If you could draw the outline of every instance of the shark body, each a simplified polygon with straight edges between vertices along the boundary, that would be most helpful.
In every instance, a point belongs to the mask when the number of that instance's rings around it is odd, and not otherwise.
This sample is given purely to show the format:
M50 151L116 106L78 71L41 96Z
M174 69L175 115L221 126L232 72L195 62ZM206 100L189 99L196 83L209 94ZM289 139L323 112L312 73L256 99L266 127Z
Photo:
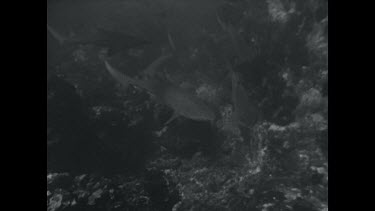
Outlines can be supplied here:
M200 121L209 121L213 122L216 118L216 115L213 109L209 106L202 100L193 93L178 86L166 80L154 76L156 69L162 62L166 60L170 56L162 56L157 59L147 68L146 67L148 77L143 80L135 79L128 76L120 72L110 65L108 61L105 61L106 68L115 80L124 85L132 84L145 90L155 97L158 102L170 107L174 110L174 114L172 116L165 124L168 124L176 118L180 116L190 119Z

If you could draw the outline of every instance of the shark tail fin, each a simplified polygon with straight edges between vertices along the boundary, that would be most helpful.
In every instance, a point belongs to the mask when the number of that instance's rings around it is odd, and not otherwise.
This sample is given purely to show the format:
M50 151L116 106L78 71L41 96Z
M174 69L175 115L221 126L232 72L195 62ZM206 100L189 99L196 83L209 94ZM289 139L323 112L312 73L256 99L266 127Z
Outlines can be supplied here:
M62 35L50 26L47 23L47 29L48 31L59 43L61 45L65 44L68 39Z

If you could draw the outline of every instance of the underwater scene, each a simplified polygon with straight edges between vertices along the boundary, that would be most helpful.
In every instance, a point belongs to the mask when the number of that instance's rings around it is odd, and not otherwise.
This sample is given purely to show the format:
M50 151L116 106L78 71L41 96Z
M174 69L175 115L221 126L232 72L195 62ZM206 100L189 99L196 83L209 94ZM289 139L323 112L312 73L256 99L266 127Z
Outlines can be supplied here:
M120 210L171 211L231 210L238 211L328 211L328 0L65 0L47 0L47 211L93 210L116 211Z

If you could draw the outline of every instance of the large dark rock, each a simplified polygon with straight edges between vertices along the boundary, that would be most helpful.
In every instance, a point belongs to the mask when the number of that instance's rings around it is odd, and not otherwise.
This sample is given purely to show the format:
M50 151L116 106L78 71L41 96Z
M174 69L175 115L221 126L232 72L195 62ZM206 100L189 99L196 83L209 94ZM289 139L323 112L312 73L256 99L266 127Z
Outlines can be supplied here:
M100 144L99 140L95 135L90 125L89 119L87 114L87 110L84 106L74 87L63 79L52 75L47 80L47 171L83 172L89 171L100 172L107 168L106 163L110 163L115 161L113 153L106 153L106 149Z

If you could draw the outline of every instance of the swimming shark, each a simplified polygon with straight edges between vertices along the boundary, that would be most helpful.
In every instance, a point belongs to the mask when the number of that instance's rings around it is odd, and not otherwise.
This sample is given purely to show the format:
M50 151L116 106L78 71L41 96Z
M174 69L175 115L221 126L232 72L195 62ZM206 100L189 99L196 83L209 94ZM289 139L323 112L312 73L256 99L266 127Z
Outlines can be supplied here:
M120 83L126 86L130 84L145 90L151 94L157 102L165 105L173 109L174 113L163 125L167 125L175 119L181 116L190 119L200 121L208 121L212 123L216 120L216 113L214 109L190 90L184 89L161 77L156 77L156 69L165 61L171 57L170 55L165 55L160 57L153 62L143 71L146 77L139 79L132 78L122 73L111 65L108 60L104 60L105 67L113 78Z

